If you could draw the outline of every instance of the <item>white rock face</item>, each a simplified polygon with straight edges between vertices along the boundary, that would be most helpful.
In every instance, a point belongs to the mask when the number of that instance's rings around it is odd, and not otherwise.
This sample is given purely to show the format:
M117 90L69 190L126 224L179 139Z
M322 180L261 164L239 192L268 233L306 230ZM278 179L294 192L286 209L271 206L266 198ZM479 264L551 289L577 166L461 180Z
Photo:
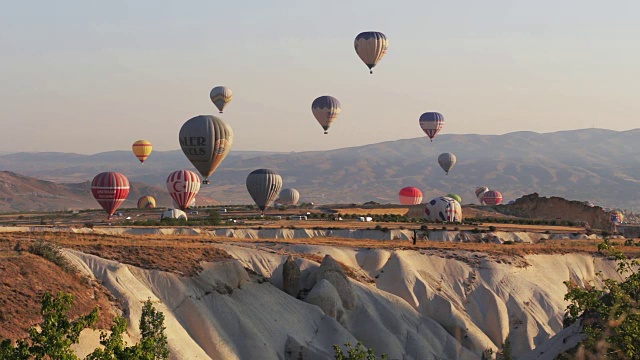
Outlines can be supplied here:
M504 257L499 259L480 253L457 252L452 253L406 250L357 249L295 244L254 243L212 244L224 250L238 260L204 264L204 271L191 279L164 272L145 270L69 250L66 255L86 273L100 280L122 303L130 324L128 331L134 342L140 337L137 327L143 302L150 297L164 315L172 359L296 359L301 355L306 359L329 359L333 357L332 345L361 341L378 354L386 353L392 359L478 359L481 351L487 348L497 349L509 333L515 357L535 358L536 354L551 358L563 342L552 337L562 331L562 317L567 304L563 299L566 289L563 281L572 280L579 285L589 284L601 286L601 278L595 274L600 270L605 277L619 278L612 262L582 254L546 255L530 255L510 265ZM282 292L282 268L288 253L297 253L295 262L300 267L300 283L311 305ZM370 282L359 282L346 277L338 261L349 267L354 274ZM245 267L268 278L270 282L260 283L246 272ZM327 256L322 265L304 258L303 254Z
M325 314L339 321L341 320L344 314L344 308L340 297L337 291L329 281L325 279L320 279L306 297L305 302L318 306Z

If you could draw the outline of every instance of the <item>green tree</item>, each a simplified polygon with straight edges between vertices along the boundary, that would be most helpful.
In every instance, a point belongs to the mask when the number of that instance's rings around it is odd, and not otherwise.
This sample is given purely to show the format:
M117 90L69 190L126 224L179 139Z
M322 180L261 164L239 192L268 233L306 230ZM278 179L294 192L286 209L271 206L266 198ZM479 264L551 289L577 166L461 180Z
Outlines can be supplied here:
M29 328L29 338L17 341L15 347L10 340L0 340L0 359L5 360L49 359L74 360L79 359L70 348L71 344L78 343L80 332L84 329L94 325L98 318L98 308L94 309L90 314L81 317L74 321L69 321L66 315L73 303L73 295L60 292L57 299L48 293L43 296L42 307L43 322L40 326L40 332L35 327ZM155 309L151 301L147 300L144 304L140 324L141 339L139 343L127 348L122 337L127 327L127 320L121 317L116 317L110 333L102 332L100 338L100 343L104 348L95 349L86 359L91 360L165 360L169 358L169 353L167 339L164 333L164 315Z
M217 210L213 209L208 211L208 220L209 224L214 225L220 225L222 222L221 216L219 212Z
M73 298L71 294L60 292L56 298L47 292L43 295L41 311L44 320L40 325L40 331L35 327L28 328L29 338L18 341L15 348L10 340L3 340L0 346L0 359L47 359L74 360L78 359L69 346L77 343L82 330L95 324L98 318L98 309L96 308L87 315L80 317L74 321L69 321L66 315L73 303Z
M565 299L570 302L565 315L565 325L571 324L582 318L583 331L586 337L581 346L583 350L594 355L598 358L619 359L640 359L640 313L638 305L640 298L640 273L638 273L638 261L629 259L612 245L606 238L598 247L600 253L616 261L618 273L628 277L623 281L618 281L614 279L605 279L603 289L598 289L594 287L582 288L569 281L564 282L568 289Z
M348 342L344 345L347 347L347 354L344 354L340 346L335 344L333 347L335 354L335 360L376 360L378 359L375 354L373 349L365 350L363 346L362 342L358 342L356 346L352 347L352 343ZM388 359L387 354L382 354L379 360L384 360Z

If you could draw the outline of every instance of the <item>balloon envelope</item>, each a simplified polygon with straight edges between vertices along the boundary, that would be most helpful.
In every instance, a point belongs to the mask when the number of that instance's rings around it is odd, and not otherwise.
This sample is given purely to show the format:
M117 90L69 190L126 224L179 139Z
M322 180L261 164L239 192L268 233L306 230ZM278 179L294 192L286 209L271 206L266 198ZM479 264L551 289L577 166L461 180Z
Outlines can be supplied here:
M218 109L221 114L225 106L231 101L233 96L232 91L228 88L224 86L217 86L212 89L210 93L210 98L213 103Z
M170 173L166 181L166 186L172 198L181 210L186 210L193 200L199 191L201 182L199 176L194 172L186 170L181 170Z
M487 205L497 205L501 204L503 198L501 193L499 191L491 190L483 194L481 200Z
M442 153L444 154L440 154L438 158L438 162L442 169L448 174L448 173L455 165L457 161L457 159L455 155L451 153Z
M184 154L204 178L203 184L209 184L208 178L213 173L228 154L233 143L234 136L231 127L221 119L214 116L206 115L201 115L190 119L184 123L179 132L179 141Z
M456 194L448 193L450 194L445 195L445 197L447 197L451 198L455 200L459 203L461 204L462 202L462 200L460 196Z
M294 189L290 189L288 188L286 189L282 189L280 192L279 197L279 201L281 204L290 205L296 205L299 200L300 196L298 190Z
M437 112L426 112L421 115L419 119L419 124L421 128L430 139L432 140L436 135L442 128L444 124L444 119L443 115Z
M621 224L624 220L624 216L622 212L618 211L613 211L610 215L610 221L615 224Z
M126 199L129 193L130 187L128 179L123 174L115 172L103 172L94 177L91 184L91 190L94 197L105 211L107 212L109 220L112 216L118 208Z
M354 47L357 54L360 58L367 66L372 74L372 70L387 52L389 44L387 37L381 32L369 31L367 32L363 32L357 35L354 42Z
M282 187L282 179L280 175L269 169L258 169L253 171L247 176L246 183L247 190L260 210L264 213L265 209L269 207L279 194Z
M188 219L187 215L184 211L177 209L168 209L161 214L161 219L166 219L164 218L171 219L182 219L186 220Z
M151 196L146 195L148 196L143 196L138 200L137 204L137 208L140 209L151 209L156 207L156 200Z
M421 190L415 187L410 186L402 188L399 192L399 202L403 205L416 205L421 203L423 198L423 194Z
M485 186L480 186L475 189L475 194L481 205L483 204L482 197L483 197L485 193L489 191L489 188Z
M429 201L426 205L424 213L424 218L429 221L450 222L462 222L462 210L460 204L454 199L447 197L439 197Z
M132 150L134 154L139 160L142 164L148 158L152 151L152 143L146 140L139 140L135 142L134 142L132 146Z
M312 106L312 112L315 118L325 131L325 134L327 134L329 129L332 124L337 118L341 111L341 106L339 101L335 97L329 96L320 96L313 101Z

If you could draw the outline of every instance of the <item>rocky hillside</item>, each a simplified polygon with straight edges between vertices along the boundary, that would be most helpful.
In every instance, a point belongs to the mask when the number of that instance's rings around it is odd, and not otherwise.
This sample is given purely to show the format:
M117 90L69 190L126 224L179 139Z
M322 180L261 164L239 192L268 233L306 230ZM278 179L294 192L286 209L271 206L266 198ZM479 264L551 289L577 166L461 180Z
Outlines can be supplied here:
M327 238L313 241L314 245L294 240L246 240L181 236L178 242L174 237L160 234L142 236L50 233L38 236L66 247L64 254L92 284L101 284L117 300L129 322L129 338L135 342L140 336L137 327L143 302L149 298L165 316L166 331L173 359L332 359L332 345L359 341L392 359L477 359L485 348L498 348L508 334L511 338L514 356L520 359L552 359L557 352L574 346L579 337L562 331L566 288L562 281L570 280L577 285L601 286L603 278L618 277L614 263L565 244L555 248L549 240L544 247L492 244L459 244L453 248L443 243L432 243L411 247L407 241L369 241L369 246L352 239ZM24 265L40 259L14 251L16 238L29 238L29 234L6 233L1 255L15 258ZM86 331L78 351L81 355L97 346L98 339L94 332ZM17 317L25 310L18 307L0 320L2 329L25 322ZM30 278L29 284L16 282L3 286L20 294L42 281ZM66 287L63 277L44 274L52 287ZM595 246L586 241L569 240L574 244L595 252ZM8 267L12 278L3 282L20 280L20 270ZM531 254L537 248L554 252Z
M252 203L246 191L245 180L248 172L261 167L273 168L282 174L286 186L300 189L302 202L331 203L360 203L371 200L381 203L397 203L397 191L404 186L418 186L425 194L425 199L452 192L461 195L465 203L475 202L474 189L481 184L503 192L505 202L535 192L545 196L554 196L591 202L604 207L640 210L640 206L632 194L640 193L640 129L619 132L600 129L587 129L542 134L531 132L518 132L501 135L439 135L432 143L423 137L327 151L280 153L232 151L213 176L211 186L203 187L201 194L210 196L224 203ZM51 153L22 153L0 156L0 168L44 179L62 182L90 180L97 172L117 170L125 173L131 180L162 186L169 172L179 169L192 167L180 151L154 152L142 167L128 150L90 155ZM458 162L447 177L437 163L437 156L444 151L457 154Z
M513 204L494 206L490 207L503 214L525 218L555 220L563 220L579 222L594 228L604 229L608 229L610 225L609 217L609 213L598 206L590 206L580 201L573 201L564 199L560 197L541 197L536 193L521 197L515 200Z

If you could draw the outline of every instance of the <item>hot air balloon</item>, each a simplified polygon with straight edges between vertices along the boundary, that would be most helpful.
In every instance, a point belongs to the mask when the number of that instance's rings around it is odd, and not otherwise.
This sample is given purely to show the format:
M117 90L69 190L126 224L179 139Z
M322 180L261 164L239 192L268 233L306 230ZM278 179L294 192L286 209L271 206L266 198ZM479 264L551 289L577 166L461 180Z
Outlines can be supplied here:
M485 193L489 191L489 188L485 186L480 186L475 189L475 194L481 205L483 204L482 197Z
M443 115L437 112L427 112L420 115L419 122L420 126L427 136L432 140L441 129L444 123L444 119Z
M455 155L451 153L442 153L444 154L440 154L438 158L438 162L442 169L445 171L446 175L448 175L448 173L455 165L457 161L457 159Z
M199 176L194 172L186 170L181 170L170 173L166 181L167 188L172 198L181 210L185 211L199 191L201 182Z
M481 201L482 201L487 205L497 205L501 204L502 200L502 194L499 192L494 190L490 190L488 191L482 195Z
M279 201L281 204L288 205L296 205L299 200L300 196L298 190L294 189L290 189L288 188L286 189L282 189L280 192L279 197Z
M422 202L423 195L420 189L410 186L402 188L399 192L399 202L403 205L416 205Z
M128 179L123 174L115 172L103 172L94 177L91 184L91 190L94 197L102 207L108 213L108 219L111 219L113 215L118 208L126 199L129 193L130 188Z
M132 146L132 148L134 155L138 158L141 163L145 163L144 162L152 152L152 143L146 140L139 140L135 142L134 142Z
M265 209L269 207L276 198L282 187L282 179L280 175L273 171L268 169L258 169L253 171L247 176L246 183L247 190L261 211L262 214L264 214Z
M372 70L387 52L389 43L386 36L382 32L369 31L367 32L363 32L356 36L354 43L354 45L356 52L360 58L367 66L370 70L370 74L372 74Z
M220 113L223 113L223 110L226 104L232 100L232 91L228 88L224 86L217 86L212 89L210 93L210 98L213 103L218 109Z
M461 204L462 202L462 200L460 196L456 194L449 193L444 196L447 197L451 198L455 200L459 203Z
M341 111L341 106L339 101L335 97L329 96L320 96L313 101L312 106L312 113L316 119L320 124L325 131L324 134L328 134L328 129L337 118Z
M168 209L161 214L161 219L166 219L164 218L171 219L181 219L186 220L188 219L187 215L184 211L176 209Z
M195 196L188 205L187 208L187 209L191 208L195 208L196 202ZM174 208L178 209L179 208L180 208L179 204L174 200L172 200Z
M203 184L209 184L208 179L228 154L233 142L233 132L230 126L226 124L223 120L214 116L206 115L201 115L190 119L184 123L179 132L179 139L182 150L187 157L204 178Z
M454 199L447 197L439 197L433 199L427 203L424 212L424 218L429 221L452 222L462 222L462 212L460 204Z
M618 225L622 223L624 220L624 216L622 212L620 211L612 211L610 215L610 221L614 224Z
M151 196L146 195L148 196L143 196L138 200L137 204L137 208L140 209L152 209L156 207L156 200Z

